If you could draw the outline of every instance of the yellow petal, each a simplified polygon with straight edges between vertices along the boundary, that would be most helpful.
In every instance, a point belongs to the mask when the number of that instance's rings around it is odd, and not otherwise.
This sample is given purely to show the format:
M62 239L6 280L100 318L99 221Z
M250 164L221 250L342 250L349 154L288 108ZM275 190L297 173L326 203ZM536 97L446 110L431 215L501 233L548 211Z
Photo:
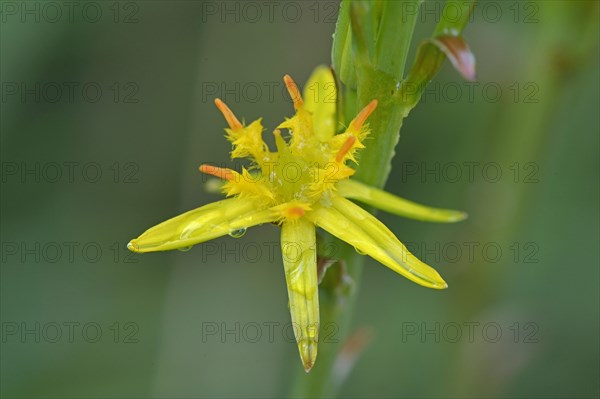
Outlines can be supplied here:
M447 285L441 277L434 269L422 262L408 251L405 247L386 226L372 215L357 205L344 198L334 195L331 199L331 206L322 206L305 215L317 225L338 238L354 246L357 250L370 256L398 273L419 284L430 288L441 289L447 288Z
M272 211L261 208L256 202L233 198L212 203L180 215L159 224L149 229L128 244L128 249L134 252L146 252L163 251L189 247L236 231L260 224L271 222L275 219Z
M305 109L313 114L313 126L315 134L320 141L325 142L335 135L337 117L336 113L337 101L337 91L336 82L332 71L329 67L323 66L319 66L313 72L304 88L303 94Z
M224 183L223 188L224 192L229 196L239 195L239 198L250 198L261 199L266 204L275 198L268 184L264 181L259 173L251 173L246 168L242 168L242 174L237 176L234 178Z
M347 179L337 184L338 194L344 197L356 200L383 210L393 214L423 221L440 222L444 222L448 223L461 221L467 218L467 213L454 210L435 208L422 205L391 194L382 190L366 185L357 181Z
M319 324L318 286L317 273L316 240L315 225L304 218L291 222L285 222L282 226L281 240L282 250L292 323L301 358L306 372L310 371L316 361Z

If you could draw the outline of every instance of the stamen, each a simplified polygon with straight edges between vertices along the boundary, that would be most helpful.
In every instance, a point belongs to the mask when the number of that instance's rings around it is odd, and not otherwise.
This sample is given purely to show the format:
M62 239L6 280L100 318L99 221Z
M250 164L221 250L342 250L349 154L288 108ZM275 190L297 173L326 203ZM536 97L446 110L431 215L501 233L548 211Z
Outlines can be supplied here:
M284 75L284 82L289 93L294 103L294 109L298 109L303 106L304 103L301 94L297 85L294 81L289 75Z
M365 106L351 123L351 128L356 130L360 130L362 126L367 119L375 109L378 105L378 101L374 98L366 107Z
M336 156L336 162L340 163L352 148L354 145L356 141L356 137L351 135L346 139L346 140L338 152Z
M222 113L231 129L237 130L243 128L243 126L236 117L230 109L224 102L217 98L215 100L215 104L220 111Z
M210 165L204 164L199 167L200 172L214 176L224 180L230 181L234 180L236 176L236 172L230 169L217 167Z

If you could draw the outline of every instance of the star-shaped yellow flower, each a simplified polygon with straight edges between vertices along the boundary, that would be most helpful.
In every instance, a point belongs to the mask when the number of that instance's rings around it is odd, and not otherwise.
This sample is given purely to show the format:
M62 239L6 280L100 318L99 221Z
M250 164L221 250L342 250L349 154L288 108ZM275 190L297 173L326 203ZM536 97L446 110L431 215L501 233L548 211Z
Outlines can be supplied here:
M462 212L431 208L414 203L350 179L355 172L346 162L355 162L355 152L364 147L363 141L370 132L365 120L376 110L377 100L373 100L351 122L343 133L335 134L335 103L330 96L312 96L304 92L305 102L292 78L285 75L284 82L294 102L296 115L282 123L274 132L277 150L272 153L262 139L263 128L260 119L246 125L240 123L231 110L218 98L215 102L228 123L227 138L232 144L231 158L249 158L252 166L239 172L209 165L200 165L200 171L224 179L223 190L229 198L206 205L173 218L149 229L128 244L130 250L136 252L163 251L184 248L265 223L274 223L281 226L281 243L291 316L302 362L307 373L316 361L319 326L316 236L315 228L319 227L413 281L426 287L442 289L448 286L436 271L415 257L382 222L349 199L355 200L399 215L427 221L452 222L464 219L466 215ZM330 69L322 67L316 70L311 79L322 87L334 82ZM290 134L285 139L279 129L286 129Z

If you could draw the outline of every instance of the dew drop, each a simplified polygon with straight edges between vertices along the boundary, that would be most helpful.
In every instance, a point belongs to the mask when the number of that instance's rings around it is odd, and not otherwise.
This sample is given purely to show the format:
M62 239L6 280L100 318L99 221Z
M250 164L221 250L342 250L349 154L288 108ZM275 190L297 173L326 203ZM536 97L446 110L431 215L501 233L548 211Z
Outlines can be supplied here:
M234 238L240 238L245 235L247 229L246 228L243 228L239 229L231 230L229 233L230 236Z
M131 240L127 245L128 250L135 252L137 252L139 249L139 247L136 240Z
M360 255L365 255L367 254L356 247L354 247L355 251Z
M188 247L183 247L177 249L182 252L187 252L192 249L192 246L186 246Z

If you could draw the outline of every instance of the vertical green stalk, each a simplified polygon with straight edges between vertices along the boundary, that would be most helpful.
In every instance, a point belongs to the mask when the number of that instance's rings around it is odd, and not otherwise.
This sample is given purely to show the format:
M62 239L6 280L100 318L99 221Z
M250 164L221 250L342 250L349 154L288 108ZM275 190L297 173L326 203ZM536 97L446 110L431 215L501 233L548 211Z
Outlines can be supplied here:
M341 123L348 123L360 109L374 99L378 100L378 107L369 120L371 135L365 143L367 148L361 151L358 170L353 178L376 187L383 187L391 170L391 165L403 120L417 103L426 85L440 69L445 58L444 52L430 41L423 42L419 47L414 64L404 78L405 67L414 29L418 18L418 10L422 0L386 1L344 0L341 4L332 50L333 66L343 88L341 98ZM321 327L334 326L336 343L320 343L318 361L310 374L301 373L297 375L291 391L291 397L333 397L343 382L338 379L334 370L336 358L342 344L347 337L365 258L360 255L351 247L336 240L341 262L346 266L347 273L354 283L351 289L333 289L322 285L320 291ZM443 12L433 36L448 35L459 37L466 24L473 1L448 0L445 7L459 7L463 12L462 18L448 21L444 17L453 13Z

